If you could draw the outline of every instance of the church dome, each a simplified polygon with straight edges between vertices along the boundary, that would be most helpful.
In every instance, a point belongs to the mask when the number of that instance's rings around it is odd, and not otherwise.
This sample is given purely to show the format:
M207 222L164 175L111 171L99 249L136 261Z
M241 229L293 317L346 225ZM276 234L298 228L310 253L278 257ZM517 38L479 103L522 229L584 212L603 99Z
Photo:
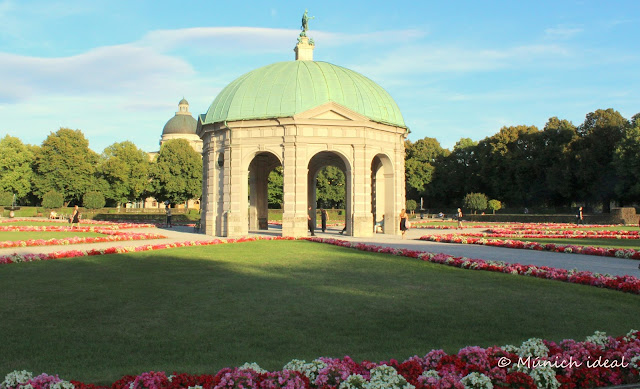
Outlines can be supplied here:
M210 106L206 114L201 115L202 124L206 124L227 121L290 117L329 102L337 103L376 122L406 128L401 112L392 97L380 86L366 77L352 70L325 62L306 60L298 60L275 63L256 69L238 78L222 90Z
M174 134L196 134L197 121L191 114L188 109L189 103L183 98L178 104L179 110L165 125L162 133L163 135Z

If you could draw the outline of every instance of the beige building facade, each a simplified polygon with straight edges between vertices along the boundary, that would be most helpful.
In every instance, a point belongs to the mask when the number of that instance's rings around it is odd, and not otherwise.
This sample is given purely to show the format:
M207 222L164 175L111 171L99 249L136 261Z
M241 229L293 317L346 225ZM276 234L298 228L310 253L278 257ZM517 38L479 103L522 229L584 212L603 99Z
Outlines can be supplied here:
M375 222L383 222L383 233L399 235L399 214L405 203L404 170L404 141L408 132L397 105L384 89L359 73L329 63L313 61L314 44L302 30L295 50L296 60L276 63L247 73L231 83L218 95L205 114L198 116L197 133L203 142L203 184L201 230L210 236L239 236L268 228L267 193L269 172L278 166L282 166L284 183L282 235L292 237L307 236L309 216L315 224L316 178L323 166L335 166L344 172L346 180L345 216L346 234L356 236L373 235Z

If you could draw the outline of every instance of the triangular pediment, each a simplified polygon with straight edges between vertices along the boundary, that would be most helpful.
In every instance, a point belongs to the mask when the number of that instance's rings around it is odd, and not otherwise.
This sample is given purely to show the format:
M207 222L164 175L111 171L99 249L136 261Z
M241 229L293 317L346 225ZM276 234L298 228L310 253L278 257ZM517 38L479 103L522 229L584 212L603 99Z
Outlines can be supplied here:
M314 119L335 120L353 120L346 116L339 113L333 110L329 110L319 114L312 117L310 118Z
M370 119L354 111L334 102L329 102L295 115L294 117L300 119L309 119L337 121L369 121Z

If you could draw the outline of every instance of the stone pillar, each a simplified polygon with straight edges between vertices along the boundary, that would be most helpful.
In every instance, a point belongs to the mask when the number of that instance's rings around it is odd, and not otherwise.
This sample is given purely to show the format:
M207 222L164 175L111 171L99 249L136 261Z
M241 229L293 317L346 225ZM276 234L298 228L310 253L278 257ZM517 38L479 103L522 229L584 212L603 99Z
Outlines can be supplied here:
M257 170L256 191L256 205L258 225L259 230L268 230L268 177L270 172L266 163L266 162L260 163Z
M251 163L249 173L249 198L250 202L249 207L249 230L254 231L258 229L258 180L257 176L258 174L257 169L254 163Z
M202 183L203 187L201 205L203 208L201 215L201 231L208 235L216 235L216 220L218 216L218 196L219 184L218 180L219 174L219 168L217 163L216 150L217 144L212 132L206 133L203 151L203 179Z
M354 146L353 169L352 175L353 179L353 230L352 235L356 237L367 237L373 235L373 215L371 209L372 205L371 190L371 164L372 158L368 157L365 145L359 146Z
M231 144L225 154L230 156L225 162L225 220L223 220L224 227L226 234L223 236L241 236L248 234L248 212L247 195L248 191L247 184L248 179L246 170L242 166L242 148Z
M284 183L283 188L283 206L282 235L293 237L307 236L307 169L306 150L304 147L296 148L295 136L291 135L285 135L283 158L283 179ZM293 131L296 129L288 128L285 131Z

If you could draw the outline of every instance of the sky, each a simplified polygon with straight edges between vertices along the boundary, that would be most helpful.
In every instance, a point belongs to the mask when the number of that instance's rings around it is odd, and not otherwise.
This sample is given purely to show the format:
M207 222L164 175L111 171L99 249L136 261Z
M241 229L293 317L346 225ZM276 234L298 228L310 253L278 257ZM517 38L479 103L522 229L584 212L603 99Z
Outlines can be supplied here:
M555 116L578 125L594 110L613 108L629 119L640 110L640 1L544 1L331 1L231 1L209 0L174 1L154 0L0 0L0 138L7 134L20 138L24 143L40 145L50 133L62 127L81 130L89 141L89 147L99 153L113 143L129 140L145 151L157 151L164 124L173 117L183 96L188 100L194 118L205 112L221 90L240 75L275 62L293 60L303 12L307 8L310 19L308 35L315 40L314 58L355 70L384 87L396 101L411 132L408 139L436 138L443 147L451 149L461 137L478 141L498 132L503 126L533 125L542 130L548 119Z

